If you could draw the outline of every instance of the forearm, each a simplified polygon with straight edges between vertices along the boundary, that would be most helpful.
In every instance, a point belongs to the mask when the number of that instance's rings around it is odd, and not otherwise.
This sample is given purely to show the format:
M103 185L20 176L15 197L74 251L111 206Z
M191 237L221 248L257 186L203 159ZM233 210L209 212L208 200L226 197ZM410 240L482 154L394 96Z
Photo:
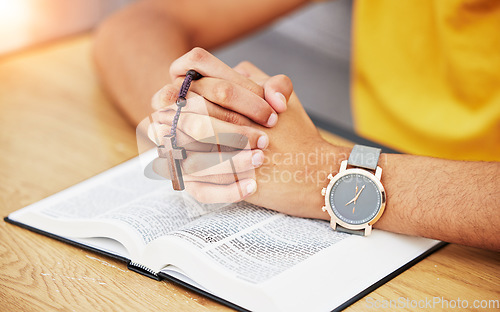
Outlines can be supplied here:
M386 211L375 227L389 231L438 239L449 242L500 250L500 240L497 235L499 230L495 227L500 223L500 192L498 180L500 175L500 163L453 161L427 157L388 154L381 157L381 164L383 168L382 181L387 192L387 206Z
M139 3L116 14L102 24L96 34L95 41L95 58L102 84L114 103L119 107L132 124L137 125L140 121L151 113L150 101L153 94L169 81L169 69L170 63L187 50L189 46L183 29L173 21L166 18L161 14L153 14L149 8L143 8Z
M373 227L393 232L436 239L449 242L496 250L500 250L500 240L498 236L499 230L495 227L500 224L500 190L499 185L500 163L455 161L421 156L390 154L382 154L379 161L379 165L383 170L381 180L387 195L387 202L384 214ZM327 150L337 164L349 157L350 149L330 145ZM325 199L314 201L314 207L310 217L318 217ZM330 181L326 180L316 189L318 195L321 188L326 186ZM323 219L329 219L328 213L322 213L319 217Z
M270 1L264 0L235 2L231 0L203 1L166 1L150 0L135 3L111 17L100 26L95 39L95 60L104 86L110 96L134 125L151 113L150 102L152 95L164 85L170 83L169 68L171 63L194 46L202 46L206 48L213 48L267 23L308 1L305 0L288 0Z

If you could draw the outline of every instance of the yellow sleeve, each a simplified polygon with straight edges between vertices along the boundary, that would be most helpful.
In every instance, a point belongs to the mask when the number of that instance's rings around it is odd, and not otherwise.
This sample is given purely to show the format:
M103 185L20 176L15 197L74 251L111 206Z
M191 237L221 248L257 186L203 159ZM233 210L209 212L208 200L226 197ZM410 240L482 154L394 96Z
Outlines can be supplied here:
M479 0L475 1L448 0L444 1L417 0L360 0L355 3L353 26L352 104L356 130L361 135L408 153L455 159L500 161L500 1Z

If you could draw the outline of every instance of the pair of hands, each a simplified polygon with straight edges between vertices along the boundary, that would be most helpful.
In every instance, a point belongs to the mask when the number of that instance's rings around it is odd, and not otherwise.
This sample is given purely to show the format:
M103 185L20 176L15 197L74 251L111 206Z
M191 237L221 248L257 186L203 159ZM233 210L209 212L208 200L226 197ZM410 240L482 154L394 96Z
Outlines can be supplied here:
M193 69L204 75L202 79L193 82L187 95L187 105L182 109L177 128L177 144L187 150L187 158L181 162L186 190L200 202L211 203L246 201L271 209L302 217L327 218L321 211L322 201L319 191L326 186L327 175L337 169L341 159L337 156L341 148L333 146L323 140L293 91L292 83L288 77L281 75L270 77L247 61L231 68L203 49L195 48L172 63L170 73L173 83L167 85L154 95L152 105L155 110L153 117L154 122L149 129L149 137L158 144L158 138L169 133L176 108L175 102L187 70ZM158 162L155 170L165 176L167 163Z

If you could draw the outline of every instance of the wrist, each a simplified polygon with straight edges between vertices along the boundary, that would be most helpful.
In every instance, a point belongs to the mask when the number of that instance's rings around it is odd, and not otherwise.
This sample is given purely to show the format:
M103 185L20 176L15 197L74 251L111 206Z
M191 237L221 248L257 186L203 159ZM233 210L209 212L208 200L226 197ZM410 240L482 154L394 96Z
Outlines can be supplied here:
M306 171L313 171L316 178L314 182L309 185L312 186L308 189L307 202L303 203L307 206L307 216L304 217L330 220L328 213L323 212L321 208L324 204L324 196L321 195L321 190L327 186L329 182L328 175L330 174L334 175L338 173L340 168L341 162L348 159L351 148L349 147L334 145L322 139L318 145L317 154L317 161L308 161Z
M382 175L382 170L379 164L381 149L362 145L355 145L351 151L347 160L342 161L339 172L334 175L333 173L328 176L329 182L328 186L322 189L321 194L324 198L326 204L322 207L322 211L328 213L331 218L331 227L335 230L346 233L364 236L370 235L374 224L378 221L384 212L386 204L386 192L380 180Z

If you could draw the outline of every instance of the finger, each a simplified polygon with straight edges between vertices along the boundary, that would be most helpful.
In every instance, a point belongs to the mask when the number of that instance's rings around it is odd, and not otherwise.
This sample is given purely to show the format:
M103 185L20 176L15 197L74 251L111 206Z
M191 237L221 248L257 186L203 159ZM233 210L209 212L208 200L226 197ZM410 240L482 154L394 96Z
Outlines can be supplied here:
M198 152L188 152L186 159L182 161L182 168L184 173L197 177L214 175L239 173L252 170L262 165L264 160L264 153L260 150L241 150L243 151L202 153Z
M203 97L193 92L189 91L186 96L186 106L182 108L182 112L188 112L211 116L230 123L242 125L252 125L251 120L244 116L234 111L215 104L207 100ZM176 111L178 106L174 103L177 99L178 87L170 83L158 91L153 97L152 102L152 107L157 111L153 114L157 114L166 111ZM153 116L153 120L157 120L158 119Z
M214 164L209 164L206 162L197 166L207 173L214 173L212 174L205 174L201 175L196 172L190 173L189 171L194 170L191 168L186 168L187 159L181 161L183 177L184 181L193 182L199 182L225 185L230 184L240 180L252 178L255 179L255 170L251 169L244 171L240 164L241 171L237 172L235 167L228 161L229 166L225 167L224 164L218 161ZM170 168L169 159L158 157L153 160L151 165L153 172L162 177L170 180ZM233 167L235 171L231 172ZM219 172L223 170L228 172Z
M173 84L167 84L155 93L152 98L151 103L152 108L156 111L167 108L168 107L174 105L178 97L179 91L179 87Z
M186 134L181 131L177 131L176 134L177 145L183 147L188 151L205 152L209 152L218 151L217 147L214 144L199 142L195 140ZM154 122L149 125L148 130L148 138L158 146L159 146L164 144L163 139L164 136L170 134L171 130L170 125ZM229 149L224 149L224 151L232 151Z
M238 64L234 69L236 71L252 80L264 88L265 99L277 113L281 113L285 111L287 102L293 91L293 85L289 77L285 75L277 75L271 77L250 62L245 61Z
M168 161L166 158L155 158L152 163L152 168L154 172L160 176L169 180L171 180Z
M250 170L245 172L235 173L218 174L212 175L197 176L191 175L184 175L184 180L190 182L198 182L209 183L219 185L227 185L241 180L248 179L255 179L255 170Z
M207 100L223 107L230 111L238 113L249 118L260 125L271 127L277 123L278 117L273 108L267 103L265 99L246 89L225 79L213 78L204 78L192 84L191 89L194 93L201 94ZM279 82L285 79L273 79L273 86L279 86Z
M255 193L257 189L257 185L255 179L246 179L226 185L218 185L209 183L197 182L186 182L185 185L187 191L198 201L204 203L232 203L240 201Z
M213 77L227 80L235 83L249 90L262 97L264 96L262 87L251 80L241 75L226 64L205 50L201 48L196 47L173 62L170 68L170 73L172 81L173 81L179 77L185 76L187 71L191 69L195 70L205 77Z
M285 75L277 75L268 79L263 85L265 95L265 99L277 113L282 113L286 111L288 101L293 91L293 85L289 77Z
M191 113L182 113L177 124L177 129L186 134L196 141L204 143L217 144L240 149L248 148L253 149L266 149L269 143L269 139L266 133L253 127L249 126L237 125L226 122L213 117ZM158 115L158 119L159 123L169 125L172 121L175 113L173 112L164 112ZM165 127L157 129L157 138L167 134Z
M195 182L200 182L226 185L240 180L253 178L255 180L255 172L254 167L250 161L238 159L236 156L227 160L228 161L221 162L217 159L213 161L209 162L206 157L202 159L203 163L201 164L189 161L190 157L194 159L188 152L188 158L181 161L183 177L184 181ZM153 160L151 165L153 172L162 177L170 180L170 165L168 159L158 157ZM250 156L253 155L252 151L247 151Z
M239 151L243 149L249 150L251 147L246 136L235 133L217 133L216 135L207 137L199 140L199 141L186 134L180 129L178 128L176 132L176 137L177 145L184 148L188 151L199 152L228 152ZM155 122L154 122L149 125L148 132L148 137L158 146L164 145L164 137L171 134L171 125ZM258 146L262 146L262 142L257 142Z
M248 78L252 80L258 84L260 85L262 84L258 83L266 80L270 78L271 77L252 63L248 61L242 61L232 69L236 70L235 71Z

